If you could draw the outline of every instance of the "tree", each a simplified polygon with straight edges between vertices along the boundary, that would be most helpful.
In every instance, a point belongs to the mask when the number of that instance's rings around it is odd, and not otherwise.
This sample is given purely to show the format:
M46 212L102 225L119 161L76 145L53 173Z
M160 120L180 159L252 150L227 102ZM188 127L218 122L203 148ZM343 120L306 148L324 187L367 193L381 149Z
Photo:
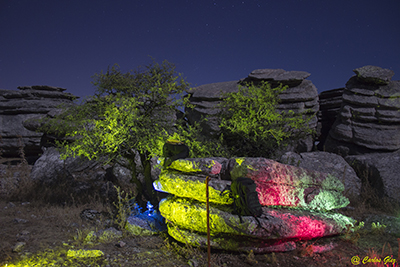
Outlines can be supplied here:
M163 144L171 138L184 142L190 147L191 157L224 157L229 158L237 156L268 156L263 153L294 135L288 130L301 128L305 121L300 118L278 113L275 108L278 101L279 92L285 89L281 86L272 90L266 82L257 87L250 84L246 87L240 87L238 93L228 94L226 100L222 102L222 111L219 115L221 119L221 131L218 138L212 139L201 136L200 122L190 126L182 119L174 120L173 115L179 106L193 108L188 99L181 97L189 85L175 70L175 66L165 60L161 65L154 62L143 69L122 73L117 65L108 68L105 73L101 72L93 76L93 83L96 88L96 94L80 105L69 109L58 117L47 122L44 128L68 137L74 141L59 143L63 158L81 156L101 161L121 164L130 169L132 174L132 182L136 185L138 194L136 200L143 206L141 194L157 208L158 202L152 184L150 158L156 156L161 156ZM139 154L144 172L145 182L143 186L138 179L135 160L136 150Z
M176 74L174 65L165 60L161 65L154 62L143 69L122 73L117 64L111 67L104 73L95 74L92 82L96 88L96 92L94 96L88 99L81 105L71 108L55 119L47 122L47 130L51 129L75 140L71 142L65 142L58 144L62 151L62 158L81 156L91 159L101 160L105 163L112 162L117 162L128 167L132 173L132 182L136 184L138 194L137 201L143 205L141 194L154 205L159 206L152 185L150 159L154 156L162 156L162 147L168 138L175 138L188 144L194 157L203 157L212 155L218 147L199 136L199 126L186 126L184 122L178 119L175 123L173 116L179 106L190 106L187 98L183 98L182 95L189 85L181 76ZM142 185L136 176L136 166L135 161L136 151L139 153L145 177L145 185ZM124 159L128 162L126 166Z
M305 112L302 114L295 115L293 111L283 112L279 112L276 108L280 100L278 95L288 88L281 85L275 88L271 88L271 85L264 81L257 84L251 83L247 83L242 86L239 85L239 91L236 93L224 93L225 100L220 103L220 111L218 115L220 122L220 135L224 136L225 145L229 150L228 154L235 155L255 157L273 157L276 150L286 146L292 141L313 133L308 124L312 117L305 116Z

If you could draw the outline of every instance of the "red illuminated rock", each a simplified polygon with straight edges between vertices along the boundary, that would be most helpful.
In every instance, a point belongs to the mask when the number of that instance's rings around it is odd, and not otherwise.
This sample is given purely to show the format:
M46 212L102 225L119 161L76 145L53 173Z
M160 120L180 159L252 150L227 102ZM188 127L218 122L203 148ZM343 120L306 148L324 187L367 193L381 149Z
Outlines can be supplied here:
M354 220L338 213L324 213L324 211L347 206L348 200L343 195L344 186L338 179L331 175L279 163L275 161L263 158L236 158L228 160L223 158L205 159L181 159L176 161L167 169L163 170L154 184L155 189L171 193L176 196L161 201L159 207L162 216L167 219L168 229L169 234L179 241L193 245L205 247L207 242L206 199L205 181L207 176L211 177L209 186L211 245L215 248L238 251L253 251L259 253L278 251L289 251L295 249L295 240L305 240L340 234L346 230L348 225L353 226ZM255 181L260 202L264 206L262 216L258 218L260 225L253 216L242 216L242 220L235 214L232 203L233 199L227 194L221 194L232 181L240 177L248 177ZM290 210L284 207L296 208Z
M235 247L237 240L247 240L251 243L252 238L257 238L262 245L275 244L270 240L305 240L339 234L346 230L347 225L353 225L354 220L338 213L325 213L295 210L281 209L276 209L264 207L262 216L258 218L260 226L254 217L250 216L242 216L242 223L239 216L232 214L233 210L229 206L212 204L210 208L210 233L217 245L222 247L221 240L232 242L224 245ZM204 203L184 198L173 197L161 201L159 206L162 216L178 228L194 231L200 235L207 233L206 222L206 207ZM178 235L171 226L168 232L174 237ZM195 244L194 236L191 236L185 240L189 240Z
M242 177L248 177L256 182L260 203L265 206L277 206L294 207L321 211L330 210L347 206L350 200L343 196L344 186L337 178L329 174L305 169L280 163L275 161L263 158L237 158L229 160L227 171L230 175L232 180Z
M279 206L300 208L310 210L325 211L339 208L347 206L349 202L347 198L343 196L344 186L337 178L332 175L320 172L283 164L275 161L263 158L238 158L228 160L224 158L206 158L202 159L180 159L173 162L169 168L161 173L158 180L153 183L156 190L167 192L177 196L190 198L204 202L206 202L204 186L206 176L210 176L210 202L222 204L232 204L232 200L221 194L232 179L233 180L239 177L247 177L252 179L256 182L259 199L261 204L265 206Z

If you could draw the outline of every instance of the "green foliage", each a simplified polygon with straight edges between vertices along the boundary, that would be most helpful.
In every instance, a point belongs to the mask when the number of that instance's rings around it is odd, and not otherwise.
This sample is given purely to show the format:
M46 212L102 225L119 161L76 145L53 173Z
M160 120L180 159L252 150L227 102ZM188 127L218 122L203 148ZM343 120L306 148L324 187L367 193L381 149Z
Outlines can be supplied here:
M216 138L208 138L204 137L201 133L201 122L195 122L194 125L185 125L185 127L180 124L176 125L176 130L171 136L171 138L184 142L190 149L190 157L194 158L215 157L223 157L230 158L231 156L228 148L225 143L223 134Z
M147 159L162 155L162 147L167 139L174 138L185 142L191 149L191 157L202 157L211 156L214 152L222 151L221 146L201 137L199 133L199 123L192 126L186 125L184 121L180 120L173 126L171 116L181 105L192 107L186 98L181 97L188 85L181 76L175 76L174 65L165 61L161 65L154 63L146 67L144 71L139 70L126 73L122 73L117 65L112 66L105 73L95 74L93 83L97 88L95 96L88 100L84 104L70 109L55 120L48 121L45 128L58 131L75 140L74 142L59 144L63 149L62 158L82 156L92 159L102 160L105 155L108 162L116 161L121 157L133 157L133 148L141 154L145 154ZM172 94L178 95L174 100Z
M361 229L364 228L364 222L360 222L358 223L360 224L356 225L356 221L352 224L348 224L346 225L346 229L342 238L347 241L354 244L357 243L360 238Z
M172 116L181 105L189 107L188 98L183 98L183 94L188 85L181 76L176 74L175 67L165 60L161 65L154 62L144 68L125 73L121 72L117 64L109 68L106 72L93 75L93 84L96 88L96 94L91 98L86 100L83 104L70 109L54 119L46 122L44 127L53 132L61 133L74 142L65 142L60 144L62 158L81 156L105 162L117 162L132 170L132 180L137 186L137 192L144 192L146 198L155 204L150 168L150 157L162 155L162 145L176 130ZM136 151L139 153L143 167L146 184L144 189L136 176L136 166L134 162ZM183 121L177 121L181 136L188 138L195 133L186 133ZM128 166L124 164L122 159L128 159ZM202 151L198 147L196 151ZM138 200L142 200L139 195Z
M377 223L373 222L372 221L371 228L371 232L375 234L383 234L385 231L387 226L383 224L380 224L378 221Z
M73 156L84 156L90 159L100 159L104 156L108 156L108 161L113 161L121 157L132 157L134 147L141 154L145 154L148 159L152 156L160 155L160 149L156 144L162 139L166 140L167 136L162 136L164 132L173 133L171 114L181 105L188 105L188 100L181 97L173 99L173 95L181 95L188 85L181 76L175 76L174 66L170 63L164 61L162 65L153 62L143 70L139 70L122 73L117 65L108 68L107 72L93 75L93 83L97 88L95 96L83 105L69 111L69 115L62 117L67 121L71 121L75 128L67 132L66 136L76 138L73 143L63 145L65 149L62 157Z
M119 226L120 230L124 230L127 224L127 220L129 216L129 199L133 196L130 196L118 187L114 186L117 192L118 202L119 203L113 203L116 208L116 218L115 223Z
M364 222L358 222L360 223L356 226L354 225L353 231L355 232L361 230L363 227L364 229Z
M85 100L83 104L71 108L54 119L45 121L41 131L56 133L74 141L59 143L62 159L79 156L102 161L106 163L117 162L132 170L132 182L136 184L138 193L144 192L145 198L156 204L152 183L150 164L150 157L161 157L163 144L170 138L182 141L189 146L191 153L190 157L210 157L261 156L268 157L270 152L294 137L295 133L307 133L307 120L300 116L294 116L293 112L283 113L277 112L278 95L287 88L280 86L272 90L268 82L257 85L249 84L240 88L238 93L228 94L226 100L222 102L223 111L219 115L221 120L219 137L206 139L201 133L200 122L190 126L182 119L173 122L172 116L180 106L194 108L189 103L189 99L182 97L189 85L181 76L176 73L174 65L166 61L160 64L154 62L144 68L123 73L117 65L109 67L106 72L101 72L93 76L93 85L97 88L94 96ZM136 176L136 166L134 160L137 151L140 155L146 184L144 189ZM139 202L142 197L137 196Z
M226 146L230 148L230 154L238 156L261 156L266 157L271 156L272 152L278 148L286 146L292 140L313 132L307 127L311 117L307 118L304 113L295 115L293 111L283 112L279 112L276 108L279 102L279 94L288 88L281 85L275 88L271 88L270 84L264 81L258 84L248 83L243 86L239 86L239 91L236 93L225 93L225 100L220 103L221 112L219 113L221 133L225 138Z

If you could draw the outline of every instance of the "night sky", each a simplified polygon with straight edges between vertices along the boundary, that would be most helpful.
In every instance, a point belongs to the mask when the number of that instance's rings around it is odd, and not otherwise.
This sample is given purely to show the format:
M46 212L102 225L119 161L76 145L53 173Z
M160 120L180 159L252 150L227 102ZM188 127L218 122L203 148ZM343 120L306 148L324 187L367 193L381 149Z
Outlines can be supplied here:
M19 85L47 85L67 88L67 92L80 96L94 95L95 90L91 83L93 75L118 62L124 72L151 63L150 56L160 63L165 59L174 64L192 86L210 83L243 79L253 70L263 68L278 68L311 72L310 80L317 86L319 92L342 87L353 74L353 69L367 65L374 65L391 69L395 72L394 80L400 80L400 0L394 0L308 0L251 0L247 1L227 0L222 1L200 0L132 0L128 1L80 0L24 0L18 1L0 0L0 89L16 89Z

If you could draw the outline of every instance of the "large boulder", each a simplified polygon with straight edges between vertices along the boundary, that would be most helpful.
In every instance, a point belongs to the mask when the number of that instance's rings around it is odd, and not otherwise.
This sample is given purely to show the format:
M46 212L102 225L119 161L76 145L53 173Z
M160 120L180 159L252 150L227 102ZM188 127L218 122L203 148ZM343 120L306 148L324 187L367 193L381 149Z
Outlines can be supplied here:
M292 241L269 239L264 239L254 238L247 236L242 236L223 235L219 236L210 236L210 246L217 249L221 249L231 251L249 252L260 253L281 252L292 251L296 249L296 243ZM168 224L168 234L181 243L188 243L194 246L198 246L206 249L208 243L207 234L195 232L191 230L184 229Z
M47 199L51 202L67 202L75 200L87 201L91 197L98 196L105 201L117 201L116 189L113 186L119 186L134 191L133 184L131 183L132 171L128 168L125 161L121 159L120 163L112 163L104 165L103 161L90 160L82 157L68 157L64 160L61 159L59 151L53 147L48 147L34 164L30 176L31 180L35 183L39 190L43 190L43 197ZM136 166L136 176L143 186L145 183L144 176L139 154L136 152L135 162ZM151 174L153 181L157 178L161 172L157 162L158 158L154 157L150 159L151 167Z
M250 216L240 216L233 214L233 208L210 204L210 219L211 223L210 234L214 236L220 234L243 235L264 239L310 239L338 234L345 230L347 225L351 225L354 221L343 215L335 213L336 214L314 212L299 210L278 209L263 207L263 213L259 218L260 226L254 217ZM206 207L205 203L185 198L171 197L160 202L160 211L163 216L181 228L193 230L202 233L207 233L206 211Z
M162 192L170 193L177 196L190 198L205 202L206 201L205 186L206 176L211 177L209 184L209 201L214 203L225 204L232 204L233 202L231 198L227 195L223 195L222 193L226 187L230 185L232 181L226 180L222 180L221 177L226 173L226 166L228 163L228 159L219 157L215 157L213 158L192 158L180 159L173 161L169 167L161 172L157 180L153 184L155 189Z
M0 149L2 149L2 157L8 157L12 158L21 156L21 148L30 162L35 161L42 152L40 143L42 134L24 127L24 122L31 119L40 119L50 112L60 107L60 105L68 106L73 105L73 101L79 97L66 93L64 88L48 86L44 86L28 86L18 87L19 91L0 89L0 135L2 139L0 143Z
M257 190L261 204L267 206L281 206L323 211L330 210L347 206L349 202L347 198L343 196L344 186L337 178L329 174L305 169L280 163L275 161L262 158L238 158L227 160L219 160L224 163L222 165L214 159L181 159L174 161L172 165L168 169L161 172L159 179L154 182L154 186L157 190L171 193L177 196L189 198L204 202L206 201L205 189L205 181L207 176L210 176L209 189L209 196L210 202L221 204L231 204L232 200L226 194L222 194L231 181L241 177L247 177L253 179L257 186Z
M242 177L250 178L255 181L259 195L260 204L267 206L281 206L324 211L344 207L349 204L349 200L343 196L344 186L341 181L331 174L310 170L283 164L272 160L261 158L238 158L229 160L228 171L230 173L232 180Z
M296 114L306 112L306 117L311 119L309 125L310 128L315 130L317 126L317 119L316 114L319 109L317 88L310 81L305 79L311 74L301 71L286 71L279 69L259 69L250 73L248 77L239 81L233 81L209 84L203 85L192 89L189 93L189 99L191 104L196 106L192 109L185 109L186 115L190 124L200 121L202 117L209 119L201 124L204 135L213 136L219 131L219 121L215 115L219 112L218 106L224 98L221 93L231 93L238 92L238 86L247 82L253 82L268 81L273 88L280 84L287 85L288 89L281 93L279 97L281 101L277 107L277 111L284 112L291 110ZM311 151L313 144L311 134L294 145L291 149L301 152Z
M344 185L344 195L348 195L359 196L361 191L361 179L357 175L353 168L347 163L345 159L338 155L333 153L318 151L313 152L307 152L298 154L293 152L287 152L281 157L280 162L286 164L299 167L310 170L327 173L331 174L339 179Z
M247 250L249 247L249 243L259 252L282 250L286 251L294 248L293 243L289 243L289 247L281 245L282 241L295 240L305 240L327 236L336 235L344 232L347 225L353 225L354 221L346 216L336 213L322 213L298 210L276 209L263 207L263 214L258 218L259 224L253 216L240 216L232 214L233 210L228 206L210 204L210 230L211 240L216 248L222 248L232 250ZM194 245L201 243L201 236L205 236L207 232L206 211L206 207L205 203L185 198L171 197L160 202L160 213L170 222L168 232L175 238L182 241L185 240ZM187 235L182 237L181 230L186 230ZM259 240L258 246L254 241ZM191 234L194 230L195 236ZM243 242L238 243L239 240Z
M343 156L370 153L392 152L400 149L400 81L391 81L390 79L393 74L391 70L370 66L366 66L353 70L357 75L350 78L343 93L343 103L337 118L329 133L325 145L325 150L329 152L333 152Z
M362 193L364 192L368 193L371 188L375 191L376 196L380 198L387 198L392 201L400 203L400 182L398 178L400 171L400 150L390 153L375 153L360 155L355 155L347 156L345 159L354 169L357 173L359 177L362 177ZM366 191L368 185L370 188Z
M386 85L390 82L392 77L394 76L394 72L392 70L386 69L385 69L375 66L368 65L363 67L355 69L354 71L359 79L360 80L366 83L379 84Z
M111 166L103 166L98 162L77 157L64 160L60 159L60 154L56 149L51 147L45 150L43 154L35 163L30 174L30 178L40 190L44 191L39 193L50 202L54 202L67 203L74 200L81 201L87 201L87 197L98 195L105 199L110 197L115 198L114 180L110 172L112 169L107 168Z
M211 246L215 248L237 251L252 251L260 253L276 251L287 251L292 250L296 247L295 240L304 240L339 234L346 230L348 225L352 226L355 220L334 212L325 213L325 211L343 207L348 204L348 200L342 195L344 187L342 183L332 175L279 163L275 161L262 158L235 158L231 159L221 158L189 158L175 160L168 168L163 169L158 179L154 183L154 189L173 194L159 203L160 214L165 217L168 227L168 233L177 240L183 242L198 246L205 247L207 243L206 212L206 181L209 176L208 186L210 211L211 239ZM257 219L251 216L238 216L234 207L232 197L227 190L232 181L240 177L247 177L253 179L257 186L258 197L262 206L263 214Z

